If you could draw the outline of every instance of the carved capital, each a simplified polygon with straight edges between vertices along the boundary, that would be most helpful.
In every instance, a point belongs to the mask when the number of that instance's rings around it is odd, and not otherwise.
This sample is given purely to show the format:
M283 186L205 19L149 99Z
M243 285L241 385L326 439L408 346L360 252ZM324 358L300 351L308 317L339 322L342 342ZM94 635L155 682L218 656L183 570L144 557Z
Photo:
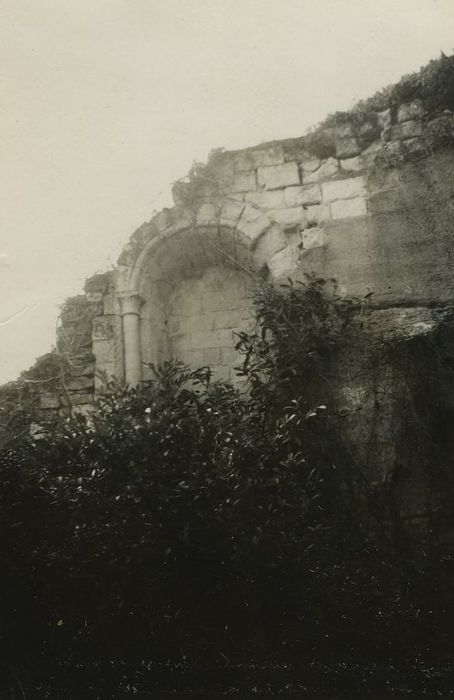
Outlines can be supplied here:
M118 296L120 302L121 308L121 312L122 316L133 314L139 316L141 307L145 300L135 291L128 291L126 292L120 292Z

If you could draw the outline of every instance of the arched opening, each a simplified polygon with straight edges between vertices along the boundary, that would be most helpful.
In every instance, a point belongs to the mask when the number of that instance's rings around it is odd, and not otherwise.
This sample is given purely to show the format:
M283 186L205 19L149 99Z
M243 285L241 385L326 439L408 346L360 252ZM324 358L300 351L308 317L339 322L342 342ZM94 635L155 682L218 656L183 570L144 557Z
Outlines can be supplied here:
M140 312L140 339L144 378L151 376L151 365L173 358L195 367L210 366L215 379L239 381L233 369L241 359L235 348L239 332L254 327L253 302L257 280L248 243L238 232L222 227L204 227L177 232L158 242L142 263L139 290L143 303Z

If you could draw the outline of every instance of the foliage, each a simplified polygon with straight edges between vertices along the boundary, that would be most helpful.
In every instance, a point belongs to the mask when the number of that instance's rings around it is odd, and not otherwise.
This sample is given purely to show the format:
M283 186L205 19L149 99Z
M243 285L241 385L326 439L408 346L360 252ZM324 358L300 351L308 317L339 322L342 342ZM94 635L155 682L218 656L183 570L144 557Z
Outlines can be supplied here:
M422 99L430 111L434 111L446 109L454 110L454 55L447 56L442 53L439 59L432 60L419 71L402 77L399 82L380 91L372 97L359 103L355 109L363 111L368 110L381 111L390 108L395 111L400 104L417 99Z
M111 384L89 417L79 416L63 421L38 442L28 438L1 452L0 526L2 566L1 624L4 692L19 685L25 694L41 687L38 697L87 697L87 692L65 686L74 670L94 667L114 685L101 696L113 697L128 674L117 669L147 666L149 683L155 690L160 668L200 673L207 669L237 669L237 674L263 676L263 669L319 664L417 663L427 645L436 615L438 645L449 645L452 636L447 597L451 561L426 558L423 566L389 542L372 536L350 495L363 487L335 437L325 376L343 344L358 304L329 294L329 284L314 280L306 286L288 286L282 294L265 287L256 301L260 332L238 338L244 361L238 372L248 379L247 392L211 380L209 368L194 370L170 362L155 370L155 378L133 389ZM48 690L59 675L59 691ZM433 568L437 573L437 586L428 576Z

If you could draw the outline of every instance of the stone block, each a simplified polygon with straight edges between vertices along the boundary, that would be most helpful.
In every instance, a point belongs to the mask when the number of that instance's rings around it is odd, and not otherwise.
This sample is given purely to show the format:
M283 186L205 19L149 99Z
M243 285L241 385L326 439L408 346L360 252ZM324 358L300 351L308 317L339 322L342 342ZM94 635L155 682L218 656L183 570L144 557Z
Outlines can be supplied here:
M115 330L116 320L109 316L101 316L94 319L92 323L92 338L97 340L98 339L107 339L109 340L113 338L115 334Z
M302 232L302 239L303 249L311 249L324 246L326 242L326 234L324 229L316 227L307 229Z
M415 119L420 118L425 114L425 109L422 100L417 99L412 101L401 104L398 109L397 118L398 123L401 123Z
M299 225L306 226L306 215L302 206L297 207L288 207L290 208L271 210L269 213L270 217L279 224L284 227Z
M92 403L88 403L90 404L86 404L75 406L74 409L74 413L80 415L85 416L90 422L90 417L94 414L95 408Z
M266 264L271 257L283 249L287 246L287 241L285 236L281 229L276 225L265 232L258 242L254 252L254 260L258 269L261 269L264 264Z
M314 205L306 207L307 225L310 226L326 223L325 222L330 220L331 216L330 209L329 205L319 204L321 205Z
M360 177L351 178L323 183L322 188L324 202L330 202L341 199L348 199L364 195L365 193L365 182L363 176L358 176Z
M301 169L304 173L308 173L308 174L313 172L319 168L322 162L319 158L310 158L308 159L302 160L301 165Z
M300 184L300 178L298 168L296 162L288 162L284 164L258 168L258 183L260 187L271 190L292 185Z
M422 138L412 138L407 140L406 140L404 144L405 154L414 158L417 157L426 157L429 153L428 149Z
M69 392L78 391L83 391L87 389L91 389L93 387L94 381L92 377L74 377L68 378L65 382L66 388Z
M250 171L241 171L236 174L232 182L228 188L233 192L248 192L252 190L256 190L257 183L256 182L256 173L254 169Z
M190 336L190 345L193 350L211 348L217 348L226 346L228 347L233 345L233 332L229 329L221 329L213 332L198 331L194 330Z
M299 226L295 226L291 228L287 228L284 232L287 240L287 244L290 245L300 244L302 241L301 234L301 230Z
M325 180L331 177L339 172L339 163L337 159L333 158L329 158L321 164L320 167L312 172L303 171L303 184L306 184L318 182Z
M405 140L411 138L417 137L422 135L422 125L420 121L406 121L396 125L392 127L391 132L391 138L397 140Z
M102 339L93 340L92 349L96 359L96 367L98 368L101 364L103 365L112 361L114 354L114 350L112 342L104 338Z
M376 157L383 147L381 141L376 141L369 145L366 149L362 151L361 156L365 169L370 168L374 163Z
M102 303L103 299L103 293L101 292L88 292L87 291L86 296L87 301L91 304L96 303Z
M404 208L405 203L402 199L402 192L398 189L389 189L387 190L377 191L368 198L368 208L371 213L377 213L390 212Z
M335 126L334 132L334 136L337 158L349 158L358 155L360 149L355 137L349 124Z
M110 292L110 293L104 295L103 300L103 307L101 311L101 315L115 315L120 313L119 303L117 298L114 293Z
M93 376L95 372L95 366L93 362L89 361L85 363L76 360L69 368L69 374L74 377L87 376Z
M59 395L49 393L45 393L40 395L39 405L41 409L57 409L61 406Z
M246 202L245 204L244 202L241 216L237 224L237 228L252 241L254 241L261 236L266 229L271 225L271 221L268 216L251 204Z
M338 200L331 202L331 214L333 219L342 219L367 215L366 197L357 197L352 199Z
M77 406L89 404L93 402L93 394L89 393L81 393L79 394L71 394L71 403L75 406Z
M273 279L277 279L290 276L294 273L298 266L300 257L300 249L298 245L288 247L274 255L268 262L268 268Z
M209 225L218 220L218 209L214 204L210 203L205 203L197 210L196 217L196 221L197 225L202 226Z
M271 190L252 192L248 192L245 199L252 204L262 209L266 210L280 208L284 208L286 205L284 190L281 189L277 190Z
M361 157L357 156L358 157L347 158L340 161L340 165L342 170L355 172L363 170L364 166Z
M241 354L233 347L229 348L222 348L221 353L221 361L224 366L228 366L233 367L231 366L236 365L242 363Z
M249 149L236 152L233 156L233 161L235 170L240 171L244 171L253 170L259 167L263 167L276 165L284 163L284 153L281 145L275 145L256 149Z
M218 326L216 324L216 318L218 316L214 313L207 313L198 315L196 321L198 330L209 331L215 330ZM188 320L193 318L189 317L182 320L185 324L187 320ZM219 314L226 313L224 312L219 312Z
M318 204L321 200L321 193L320 186L317 184L306 186L295 186L286 188L284 192L287 206L292 207L300 205Z
M215 314L212 315L211 320L212 328L216 330L227 329L235 329L238 325L238 309L232 310L221 310Z
M377 121L380 128L383 129L391 125L391 111L389 108L387 109L377 113Z
M230 368L224 365L211 365L212 377L212 381L228 382L230 378Z
M259 239L264 233L272 224L271 220L269 219L268 215L264 214L253 221L241 220L239 228L243 234L253 242Z
M97 367L97 372L94 378L94 391L96 395L103 393L106 389L106 377L109 378L115 376L115 362L108 362L110 363L99 364Z
M236 228L243 214L245 207L244 203L235 201L227 201L222 208L220 215L219 221L221 225L230 226L228 227Z

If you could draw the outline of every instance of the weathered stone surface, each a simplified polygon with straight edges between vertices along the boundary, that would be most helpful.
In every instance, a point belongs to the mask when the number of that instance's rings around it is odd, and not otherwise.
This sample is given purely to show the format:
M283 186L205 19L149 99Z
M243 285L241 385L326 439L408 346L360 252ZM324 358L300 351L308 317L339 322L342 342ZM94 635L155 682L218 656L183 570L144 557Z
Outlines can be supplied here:
M303 249L311 249L324 246L326 242L326 233L324 229L316 227L307 229L302 232L302 239Z
M378 124L381 129L383 129L387 127L391 124L391 111L389 108L387 109L377 113L377 118Z
M245 200L256 206L265 210L280 208L284 208L286 206L286 202L283 189L276 190L267 190L247 193Z
M358 155L361 150L356 139L353 136L340 138L336 141L336 157L340 159L346 158L350 158Z
M429 149L426 145L423 138L412 138L406 140L403 145L404 145L405 155L406 157L410 156L415 158L420 157L427 157Z
M76 391L74 392L84 391L92 388L94 384L92 377L72 377L68 378L65 382L65 388L70 392Z
M95 372L95 365L91 359L85 362L76 360L69 365L68 371L70 375L74 377L83 376L93 376Z
M242 232L253 242L259 239L272 224L272 221L268 215L269 214L262 214L259 216L250 220L246 219L241 219L239 226L240 226Z
M425 109L422 100L417 99L410 102L404 103L399 106L397 114L397 121L400 123L408 121L422 117L425 113Z
M371 144L365 149L362 151L361 156L362 161L366 170L372 168L374 164L377 154L381 151L382 145L380 141L376 141Z
M398 189L388 189L390 190L377 191L368 198L368 209L371 213L392 212L392 211L404 208L404 205L401 194Z
M236 333L246 329L251 317L254 291L254 279L246 271L229 269L221 267L208 267L205 271L197 276L180 281L171 294L167 306L168 351L171 357L177 357L191 366L223 366L223 356L227 356L229 352L236 357L235 363L239 361L239 356L234 350Z
M229 187L232 192L247 192L256 189L256 174L255 169L251 171L242 171L237 173L234 178Z
M331 202L331 213L333 220L346 218L363 216L367 214L367 210L366 199L363 197L357 197L352 199L338 200Z
M339 161L333 158L329 158L321 164L319 168L318 168L312 172L303 171L303 184L307 184L312 183L319 182L327 179L338 173L339 169Z
M60 407L61 403L58 395L49 393L44 393L40 395L40 408L45 409L56 409Z
M368 334L381 340L393 340L401 338L409 338L422 335L427 335L435 329L443 317L443 314L448 315L448 311L445 312L425 307L414 307L408 308L375 309L368 315L366 321Z
M205 203L196 211L196 222L198 226L210 225L214 221L218 220L218 215L219 207L212 203Z
M284 153L282 145L275 145L273 146L264 146L263 148L255 149L249 149L236 152L233 157L234 161L234 166L236 170L253 170L259 167L271 166L284 163Z
M73 406L89 405L93 403L93 393L82 393L80 394L71 394L71 402Z
M267 263L270 258L287 246L287 240L280 226L275 225L264 233L258 241L254 254L254 259L259 270Z
M321 201L321 190L319 184L307 185L286 188L284 192L287 206L291 207L301 205L307 205L316 204Z
M331 214L329 205L319 204L321 205L314 205L306 207L307 223L310 226L316 224L323 224L331 218Z
M236 228L242 216L245 209L245 203L229 200L223 204L219 217L219 222L221 225L228 226L232 228Z
M269 217L250 203L246 202L243 206L241 215L236 225L241 232L246 235L249 239L253 241L260 237L263 233L272 223Z
M110 339L114 337L115 333L115 326L116 320L109 316L101 316L94 319L92 327L92 338L100 339L103 338Z
M357 156L358 157L347 158L340 161L340 165L342 170L348 171L352 171L354 172L363 170L364 166L361 157Z
M401 140L417 137L422 135L422 125L420 121L406 121L392 127L391 134L392 139Z
M301 161L301 170L306 173L311 173L318 169L322 162L319 158L308 158Z
M299 224L306 225L306 216L302 205L297 207L293 207L282 209L271 210L269 214L272 219L283 226L293 226Z
M296 245L288 247L274 255L268 262L270 273L273 279L278 279L283 277L287 277L295 271L298 266L300 255L300 248Z
M348 199L365 195L365 182L363 176L323 183L322 186L323 200L326 202L331 202L340 199Z
M87 301L90 303L98 303L102 302L103 298L103 293L101 292L87 292L86 295Z
M276 189L292 185L300 184L300 178L297 164L294 162L289 162L285 164L265 167L259 167L257 173L259 186L268 189Z

